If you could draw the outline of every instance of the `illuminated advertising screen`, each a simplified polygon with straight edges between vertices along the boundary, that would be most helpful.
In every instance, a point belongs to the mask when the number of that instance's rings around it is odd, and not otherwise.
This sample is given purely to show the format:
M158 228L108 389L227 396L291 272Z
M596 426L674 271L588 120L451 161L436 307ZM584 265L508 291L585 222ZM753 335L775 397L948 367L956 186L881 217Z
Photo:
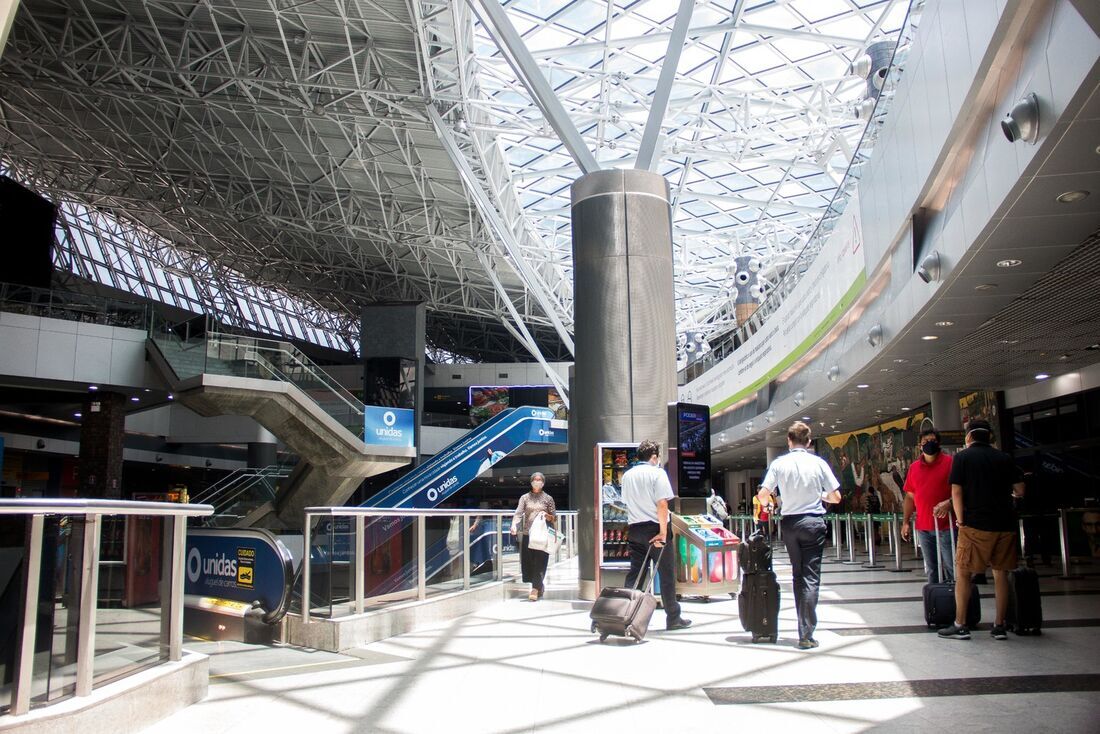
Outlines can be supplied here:
M710 419L709 406L676 402L674 413L675 421L676 459L678 482L678 495L688 497L704 497L708 492L711 469L710 430Z

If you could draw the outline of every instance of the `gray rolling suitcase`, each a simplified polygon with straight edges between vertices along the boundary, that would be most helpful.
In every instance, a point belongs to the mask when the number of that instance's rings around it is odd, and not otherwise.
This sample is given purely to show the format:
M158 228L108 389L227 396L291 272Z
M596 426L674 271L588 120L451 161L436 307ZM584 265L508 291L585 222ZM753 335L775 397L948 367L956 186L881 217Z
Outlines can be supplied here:
M606 587L602 589L591 610L592 631L599 633L601 643L610 635L630 638L637 642L642 641L646 636L651 618L656 608L657 603L652 591L656 569L652 567L648 570L649 583L644 591L640 587L646 574L651 546L646 555L642 570L634 587ZM664 551L664 546L658 556L658 564Z

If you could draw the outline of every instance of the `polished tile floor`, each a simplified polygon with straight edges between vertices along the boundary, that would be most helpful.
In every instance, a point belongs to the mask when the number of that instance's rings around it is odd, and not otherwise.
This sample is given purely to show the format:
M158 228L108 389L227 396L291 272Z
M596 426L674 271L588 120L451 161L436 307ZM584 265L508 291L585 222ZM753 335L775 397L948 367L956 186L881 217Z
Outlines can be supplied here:
M826 561L817 651L798 651L787 567L780 553L777 566L783 588L780 642L775 645L752 645L739 625L735 600L684 601L685 614L696 622L689 630L665 633L660 610L646 643L600 642L589 631L587 604L574 600L575 561L552 568L548 598L531 604L517 587L514 598L454 621L341 654L196 641L187 647L213 655L211 687L207 699L156 725L151 732L423 732L427 733L596 732L864 731L905 732L1100 732L1100 564L1080 567L1081 579L1059 580L1057 568L1041 567L1044 615L1049 624L1041 637L994 641L987 631L993 615L992 585L982 587L983 622L970 641L941 640L923 627L920 594L924 579L915 572L895 573Z

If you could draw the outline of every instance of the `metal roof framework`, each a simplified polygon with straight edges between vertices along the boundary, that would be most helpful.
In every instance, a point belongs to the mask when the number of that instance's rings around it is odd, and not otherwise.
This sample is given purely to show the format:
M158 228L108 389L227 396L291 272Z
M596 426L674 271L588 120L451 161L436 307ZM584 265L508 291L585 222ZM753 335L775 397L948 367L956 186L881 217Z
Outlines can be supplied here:
M567 118L551 120L470 4L500 0L326 0L304 4L282 0L80 0L23 0L0 66L0 159L12 174L65 204L66 235L59 237L59 261L92 280L212 312L239 325L354 349L361 307L376 301L425 301L429 311L429 341L437 359L522 360L532 353L554 362L571 358L572 284L568 189L581 170L552 123L574 125L578 140L601 167L633 166L648 126L653 165L672 184L678 324L711 334L727 331L733 257L757 255L767 284L776 282L801 249L843 177L865 123L854 114L868 84L850 68L871 42L895 38L909 5L902 0L731 0L695 2L675 73L659 81L681 4L675 0L512 0L499 7ZM668 105L656 128L646 122L656 96ZM427 106L437 113L456 145L449 151ZM486 222L490 206L507 232ZM463 178L458 154L472 175Z

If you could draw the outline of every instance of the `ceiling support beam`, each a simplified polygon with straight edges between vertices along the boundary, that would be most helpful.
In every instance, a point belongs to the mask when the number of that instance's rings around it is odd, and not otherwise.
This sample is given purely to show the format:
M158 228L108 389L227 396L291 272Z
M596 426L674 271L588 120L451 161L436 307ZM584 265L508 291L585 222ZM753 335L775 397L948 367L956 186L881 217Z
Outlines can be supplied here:
M476 176L459 148L452 132L432 104L428 104L425 109L445 150L455 165L468 193L482 217L507 255L509 261L528 291L551 321L570 354L574 354L574 342L554 304L547 295L547 287L523 256L522 250L511 229L507 227L485 192L479 184ZM491 279L496 283L496 276L489 270ZM541 354L534 354L538 360ZM504 299L511 303L506 295Z
M656 88L652 98L648 117L635 166L639 170L653 171L659 158L658 144L660 136L660 130L664 119L681 53L684 47L690 22L696 0L680 0L679 6Z
M563 144L584 174L595 172L601 168L559 100L553 89L537 65L533 57L497 0L469 0L471 8L494 41L509 64Z

